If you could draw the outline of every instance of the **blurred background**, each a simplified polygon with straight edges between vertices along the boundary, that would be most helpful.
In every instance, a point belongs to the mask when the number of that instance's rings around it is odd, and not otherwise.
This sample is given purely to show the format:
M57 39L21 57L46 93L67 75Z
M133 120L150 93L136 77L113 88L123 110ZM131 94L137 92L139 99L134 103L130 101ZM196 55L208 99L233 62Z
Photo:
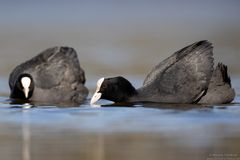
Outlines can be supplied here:
M100 1L96 0L72 0L32 1L0 0L0 75L7 76L16 65L34 56L47 48L60 45L74 47L78 53L82 67L85 69L87 78L93 75L99 77L117 75L132 75L132 74L145 76L152 67L176 51L196 41L206 39L210 41L214 44L214 52L216 61L220 61L225 63L229 66L231 75L240 73L239 67L240 51L240 1L236 0L213 0L209 1L189 0L168 0L164 1L150 0L146 1L142 0L129 1L125 0L117 1L104 0Z
M165 160L179 159L183 160L190 159L202 160L219 159L240 159L240 126L239 94L240 88L240 0L234 0L137 0L53 0L0 0L0 156L5 160L14 160L20 157L24 160L40 160L48 158L52 160L73 159L88 159L101 160L105 159L158 160L160 157ZM90 90L90 97L93 92L97 79L101 77L122 75L129 79L135 86L139 86L146 75L152 67L169 56L176 51L196 41L206 39L213 43L215 60L227 64L233 80L233 86L236 90L237 96L234 103L229 105L192 108L188 106L177 107L172 109L165 105L156 106L149 104L134 108L123 107L91 108L87 103L78 108L61 108L46 106L29 109L9 103L8 96L9 89L7 83L9 74L15 66L31 58L49 47L58 46L69 46L74 48L78 53L81 65L86 72L87 86Z

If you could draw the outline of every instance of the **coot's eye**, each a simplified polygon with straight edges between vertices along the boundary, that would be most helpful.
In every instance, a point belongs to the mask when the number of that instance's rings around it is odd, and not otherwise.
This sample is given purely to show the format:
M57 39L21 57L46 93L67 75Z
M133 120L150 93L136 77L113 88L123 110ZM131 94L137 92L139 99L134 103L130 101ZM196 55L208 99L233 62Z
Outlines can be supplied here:
M107 87L107 86L104 82L101 86L100 90L97 92L101 92L104 91Z

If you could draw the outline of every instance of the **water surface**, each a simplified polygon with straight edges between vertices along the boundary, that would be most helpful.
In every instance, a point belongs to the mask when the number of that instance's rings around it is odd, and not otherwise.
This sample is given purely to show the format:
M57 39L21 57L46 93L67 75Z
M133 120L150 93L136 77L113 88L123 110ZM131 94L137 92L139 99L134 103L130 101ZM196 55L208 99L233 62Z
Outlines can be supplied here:
M181 159L179 160L194 159L205 160L213 158L231 158L235 160L240 158L240 98L238 95L233 103L226 105L172 105L152 103L139 104L128 106L121 105L116 106L108 101L99 101L103 106L98 105L90 106L88 101L80 106L72 106L67 108L63 108L59 106L32 106L28 104L10 104L11 102L7 96L0 96L0 154L3 159L8 160L19 159L20 157L24 160L49 158L53 160L70 159L92 159L96 160L111 159L135 159L139 160L154 159ZM6 82L7 78L1 78L1 91L7 95L6 90ZM129 77L136 86L142 82L136 77ZM233 80L234 87L237 88L237 93L239 93L239 87L235 87L239 82L239 77L234 77ZM94 82L90 82L87 84L94 84Z

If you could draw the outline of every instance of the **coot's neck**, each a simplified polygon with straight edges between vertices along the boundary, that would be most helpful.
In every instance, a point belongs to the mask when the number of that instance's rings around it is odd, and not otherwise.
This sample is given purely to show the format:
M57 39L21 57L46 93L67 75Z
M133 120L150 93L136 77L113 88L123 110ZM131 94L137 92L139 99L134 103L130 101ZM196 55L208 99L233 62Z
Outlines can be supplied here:
M127 102L131 101L132 98L137 97L138 93L136 89L131 85L127 86L122 86L118 89L117 90L116 92L111 92L109 97L111 97L110 100L113 100L115 102Z
M148 100L148 94L144 93L147 92L144 88L145 87L140 87L142 88L136 89L134 94L128 97L128 102L147 102Z

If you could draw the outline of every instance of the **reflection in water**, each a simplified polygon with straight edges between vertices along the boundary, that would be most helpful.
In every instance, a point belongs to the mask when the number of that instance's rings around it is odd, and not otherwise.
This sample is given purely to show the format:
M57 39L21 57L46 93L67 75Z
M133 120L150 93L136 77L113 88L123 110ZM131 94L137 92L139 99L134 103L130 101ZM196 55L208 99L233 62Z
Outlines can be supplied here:
M63 160L67 159L76 160L82 159L93 160L100 160L109 159L120 160L124 159L139 160L147 160L145 159L157 160L161 159L168 160L193 160L191 159L201 160L209 158L214 154L233 154L240 158L240 154L239 150L240 146L240 117L239 97L237 97L234 104L213 106L197 105L162 104L156 103L120 104L110 104L95 108L88 105L88 103L81 107L76 107L64 108L53 106L38 106L34 107L30 104L11 104L5 97L0 97L0 152L1 158L5 159L14 160L20 157L24 160L41 160L47 158L53 160ZM99 101L106 105L106 101Z
M163 103L149 102L133 103L129 103L125 102L123 103L118 103L104 104L100 105L96 104L92 105L95 107L123 107L121 106L128 107L142 107L147 108L160 109L164 110L163 109L171 110L182 111L192 110L196 109L200 110L205 109L203 110L212 109L213 107L213 105L201 104L177 104Z
M100 133L97 137L97 141L96 154L96 160L104 160L105 158L105 154L104 156L105 151L104 136L101 134Z
M30 126L29 111L28 109L33 107L27 103L23 106L24 109L22 111L22 117L23 115L22 122L22 142L23 140L22 146L23 144L22 149L22 156L23 160L31 160L30 154L31 150L30 151L31 147L31 130Z
M28 107L32 108L40 106L57 106L62 108L67 107L77 107L81 105L80 103L68 102L51 103L45 102L40 102L28 100L14 99L9 99L11 105L12 103L13 107L18 108L23 108Z
M31 101L27 100L17 99L9 99L9 102L12 106L12 108L23 108L28 109L26 108L31 108L35 107L34 104L31 104Z

